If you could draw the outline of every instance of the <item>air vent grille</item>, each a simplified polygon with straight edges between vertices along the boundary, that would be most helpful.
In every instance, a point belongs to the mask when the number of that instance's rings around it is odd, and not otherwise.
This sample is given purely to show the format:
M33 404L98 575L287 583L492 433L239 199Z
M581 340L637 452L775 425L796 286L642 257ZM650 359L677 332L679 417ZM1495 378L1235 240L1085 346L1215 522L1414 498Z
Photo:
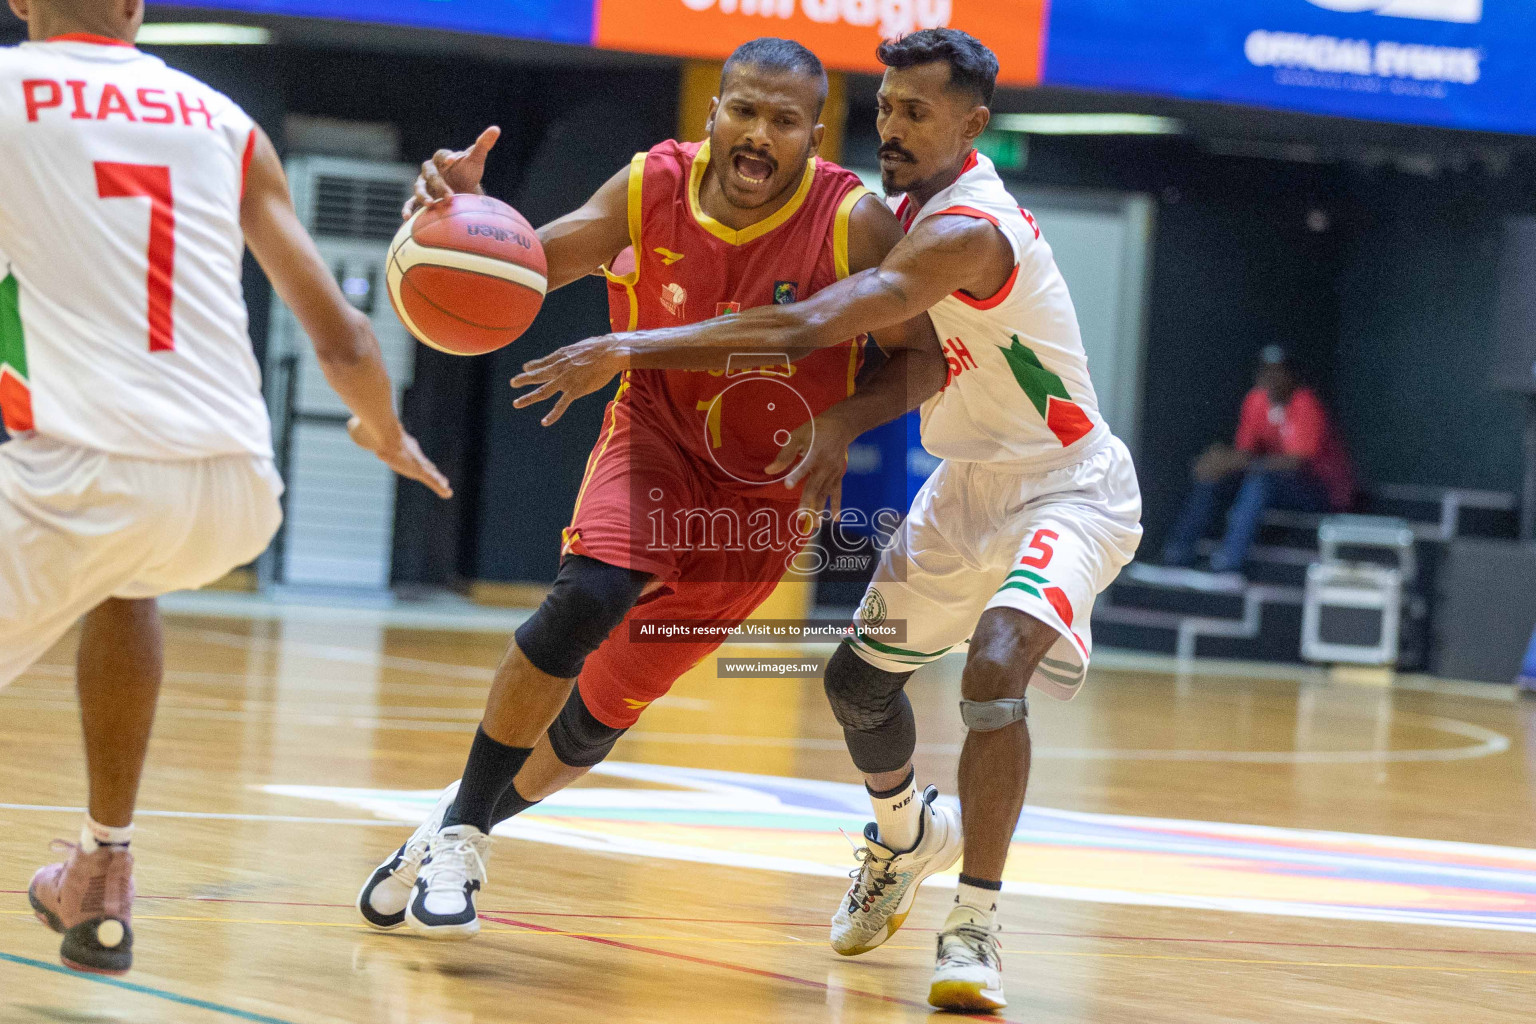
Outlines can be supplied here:
M335 237L370 239L391 239L399 229L401 208L409 194L409 186L399 182L328 175L319 175L316 180L314 230L317 235Z

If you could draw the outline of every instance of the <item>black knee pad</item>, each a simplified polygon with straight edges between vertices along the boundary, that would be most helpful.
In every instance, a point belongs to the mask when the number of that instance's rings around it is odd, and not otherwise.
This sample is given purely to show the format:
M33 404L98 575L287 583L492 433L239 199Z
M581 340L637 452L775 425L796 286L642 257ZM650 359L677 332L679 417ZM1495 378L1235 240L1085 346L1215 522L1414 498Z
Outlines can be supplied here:
M589 768L603 761L626 730L608 726L595 718L585 704L581 696L579 687L573 687L570 697L548 730L547 735L554 753L563 764L573 767Z
M623 619L653 577L649 574L612 565L577 554L564 559L550 593L530 618L515 633L517 645L530 662L542 672L562 679L578 676L585 660Z
M865 773L872 774L899 770L911 759L916 743L915 716L903 688L913 672L893 673L874 667L857 655L846 642L840 646L827 666L824 678L824 687L835 717L843 727L849 751L856 766Z

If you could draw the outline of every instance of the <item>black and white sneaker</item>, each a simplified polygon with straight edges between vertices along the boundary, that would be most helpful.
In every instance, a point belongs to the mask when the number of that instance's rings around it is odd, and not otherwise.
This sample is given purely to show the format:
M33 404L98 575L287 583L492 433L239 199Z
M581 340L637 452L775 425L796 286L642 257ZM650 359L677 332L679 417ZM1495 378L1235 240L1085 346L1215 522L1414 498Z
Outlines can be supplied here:
M455 940L469 939L479 932L480 925L475 906L475 895L486 881L486 864L490 851L491 838L472 825L457 825L440 829L431 839L428 854L418 873L415 889L405 912L406 921L413 932L432 939Z
M397 929L405 924L405 910L413 892L421 864L427 854L431 839L441 826L444 816L455 800L459 786L457 779L445 789L427 819L415 831L407 841L373 871L359 893L356 905L365 922L374 928L385 931Z

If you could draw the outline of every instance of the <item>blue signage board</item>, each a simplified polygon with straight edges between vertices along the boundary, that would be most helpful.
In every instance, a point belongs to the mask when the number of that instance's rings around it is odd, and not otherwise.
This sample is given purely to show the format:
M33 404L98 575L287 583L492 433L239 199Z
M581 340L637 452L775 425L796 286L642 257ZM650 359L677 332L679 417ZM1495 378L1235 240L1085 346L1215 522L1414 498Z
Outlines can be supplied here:
M178 0L178 6L191 6L265 14L310 17L443 29L585 45L592 44L594 0L389 0L385 2L358 0L217 0L213 2Z
M1528 0L1075 0L1051 0L1044 78L1047 84L1230 102L1365 119L1515 133L1536 133L1536 4Z

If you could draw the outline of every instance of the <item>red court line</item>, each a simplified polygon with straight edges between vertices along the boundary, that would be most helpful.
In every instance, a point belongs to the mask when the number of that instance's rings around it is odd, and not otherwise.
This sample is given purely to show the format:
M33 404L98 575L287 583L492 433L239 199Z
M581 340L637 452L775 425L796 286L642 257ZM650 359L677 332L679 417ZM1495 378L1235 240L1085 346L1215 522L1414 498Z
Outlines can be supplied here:
M1110 941L1272 946L1292 948L1332 949L1371 952L1427 953L1452 955L1536 957L1536 951L1417 947L1198 937L1128 935L1102 933L1073 933L1003 928L1003 936L1027 936ZM827 923L780 920L760 920L638 915L626 915L516 910L488 910L481 913L482 918L494 920L494 915L516 914L523 917L569 918L599 920L656 922L823 929L828 927ZM286 906L328 909L351 909L354 905L350 903L257 900L232 898L136 894L136 900L153 900L236 904L260 906ZM26 890L0 888L0 894L25 895ZM906 929L913 932L936 932L938 929L913 926Z
M536 932L562 934L567 937L635 952L645 953L704 966L734 971L768 979L826 991L836 991L863 998L915 1008L928 1013L940 1012L927 1003L855 989L830 986L826 983L737 964L633 944L602 937L570 934L554 928L504 917L496 917L481 913L481 918L501 924L524 928ZM991 1014L954 1014L955 1017L989 1021L1004 1021L1007 1019Z

